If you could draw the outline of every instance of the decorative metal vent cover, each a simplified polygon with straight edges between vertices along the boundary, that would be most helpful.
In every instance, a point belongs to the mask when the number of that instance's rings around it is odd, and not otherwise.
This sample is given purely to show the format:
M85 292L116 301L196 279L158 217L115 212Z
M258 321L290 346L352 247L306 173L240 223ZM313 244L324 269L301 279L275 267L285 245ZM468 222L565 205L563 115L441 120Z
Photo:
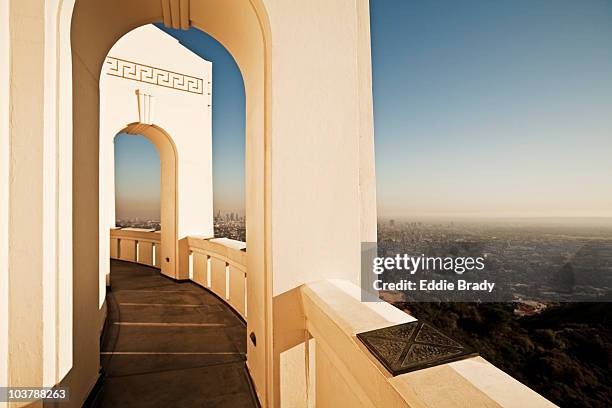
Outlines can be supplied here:
M479 355L475 351L461 344L442 333L431 325L421 320L356 334L356 335L393 376Z

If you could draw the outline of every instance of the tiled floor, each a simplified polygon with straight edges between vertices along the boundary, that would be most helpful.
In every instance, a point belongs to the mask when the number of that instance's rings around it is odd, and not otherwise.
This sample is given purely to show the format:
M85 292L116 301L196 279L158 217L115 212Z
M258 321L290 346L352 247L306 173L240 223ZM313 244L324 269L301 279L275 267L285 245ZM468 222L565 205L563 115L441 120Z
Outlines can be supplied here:
M109 314L101 351L101 362L104 372L102 385L95 398L93 407L253 407L257 406L245 368L246 330L244 323L220 300L204 289L192 283L178 283L164 277L155 269L127 262L111 261L111 290L107 297Z

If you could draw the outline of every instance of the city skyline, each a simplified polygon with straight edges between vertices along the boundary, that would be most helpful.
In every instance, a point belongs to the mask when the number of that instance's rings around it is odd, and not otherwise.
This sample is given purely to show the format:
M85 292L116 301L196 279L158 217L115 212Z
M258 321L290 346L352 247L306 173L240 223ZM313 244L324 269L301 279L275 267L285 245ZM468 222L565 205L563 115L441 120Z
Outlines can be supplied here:
M612 74L612 49L607 45L612 34L612 5L601 2L536 2L520 0L509 3L474 0L458 3L450 1L410 2L391 0L371 0L373 82L378 211L379 217L612 217L612 190L606 187L612 174L612 163L607 156L612 149ZM226 50L213 39L196 29L184 31L163 28L191 51L213 62L213 163L215 211L244 213L244 94L240 73Z

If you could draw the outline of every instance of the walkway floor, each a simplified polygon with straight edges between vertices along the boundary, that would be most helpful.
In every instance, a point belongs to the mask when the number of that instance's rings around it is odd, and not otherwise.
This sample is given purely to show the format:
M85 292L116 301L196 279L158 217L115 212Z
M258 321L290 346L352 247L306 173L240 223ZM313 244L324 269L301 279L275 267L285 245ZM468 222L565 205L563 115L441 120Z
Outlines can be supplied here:
M230 407L257 407L245 367L246 331L244 323L219 299L194 283L178 283L161 275L157 269L122 261L111 261L111 290L106 298L109 310L105 334L101 348L101 362L105 375L93 407Z

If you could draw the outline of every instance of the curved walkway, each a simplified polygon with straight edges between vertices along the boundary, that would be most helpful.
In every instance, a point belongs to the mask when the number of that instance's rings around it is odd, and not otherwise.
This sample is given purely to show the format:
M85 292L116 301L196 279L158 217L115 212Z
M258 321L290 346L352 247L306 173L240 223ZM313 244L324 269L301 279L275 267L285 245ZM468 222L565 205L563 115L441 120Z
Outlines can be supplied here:
M107 294L108 315L101 351L101 362L104 373L102 384L95 398L93 407L257 407L245 366L246 326L220 299L192 282L179 283L162 276L157 269L132 263L113 260L111 264L111 292Z

